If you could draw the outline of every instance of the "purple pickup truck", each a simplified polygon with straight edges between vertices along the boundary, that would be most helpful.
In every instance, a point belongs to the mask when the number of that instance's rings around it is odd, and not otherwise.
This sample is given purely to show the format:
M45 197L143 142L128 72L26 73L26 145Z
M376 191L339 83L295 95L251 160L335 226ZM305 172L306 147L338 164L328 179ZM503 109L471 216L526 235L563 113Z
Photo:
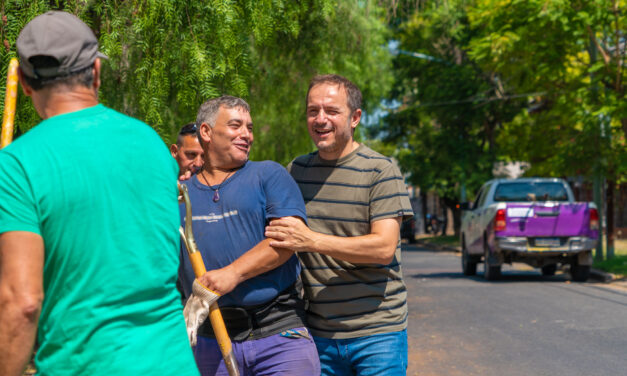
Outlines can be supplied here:
M502 263L522 262L541 269L543 275L554 275L559 264L570 264L570 273L573 281L584 281L588 278L592 261L591 250L596 247L599 228L598 212L594 203L575 202L570 188L564 180L555 178L522 178L520 179L497 179L489 181L482 186L474 202L462 205L463 210L460 243L462 247L462 270L465 275L476 275L477 263L484 262L484 276L488 281L500 277Z

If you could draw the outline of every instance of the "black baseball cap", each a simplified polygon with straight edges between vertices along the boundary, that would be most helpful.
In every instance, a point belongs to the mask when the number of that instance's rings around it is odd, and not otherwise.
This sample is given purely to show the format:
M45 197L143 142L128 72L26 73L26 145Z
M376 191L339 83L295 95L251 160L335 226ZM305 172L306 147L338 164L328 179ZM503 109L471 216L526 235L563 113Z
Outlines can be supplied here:
M98 42L92 30L82 21L77 17L67 12L61 11L49 11L34 18L21 30L16 43L22 72L32 78L50 78L69 75L92 65L97 57L108 58L98 51ZM37 56L43 56L51 58L58 63L52 66L36 67L31 59Z

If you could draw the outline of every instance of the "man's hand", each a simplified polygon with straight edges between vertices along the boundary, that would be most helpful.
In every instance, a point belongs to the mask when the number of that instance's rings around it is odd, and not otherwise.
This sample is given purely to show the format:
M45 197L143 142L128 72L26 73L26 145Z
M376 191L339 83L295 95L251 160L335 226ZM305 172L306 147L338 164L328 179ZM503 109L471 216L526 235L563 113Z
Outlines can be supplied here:
M226 267L209 271L200 277L198 279L201 284L221 295L224 295L232 291L242 280L240 275L231 264Z
M210 307L220 296L220 295L202 285L198 280L195 280L192 286L192 293L186 303L183 312L187 329L188 336L191 346L195 346L197 342L197 333L199 328L209 315Z
M189 180L192 177L193 173L191 170L189 170L184 173L180 175L178 180L181 181Z
M294 217L281 217L283 218L271 220L265 231L265 236L271 239L270 245L274 247L288 249L299 252L311 252L316 241L317 233L311 231L301 219Z
M271 220L265 231L265 235L271 246L288 249L299 252L314 252L326 255L344 261L352 263L372 263L386 265L393 261L399 240L400 217L386 218L372 222L370 226L370 233L358 236L337 236L324 234L313 231L306 226L300 219L292 217L284 217L279 219Z

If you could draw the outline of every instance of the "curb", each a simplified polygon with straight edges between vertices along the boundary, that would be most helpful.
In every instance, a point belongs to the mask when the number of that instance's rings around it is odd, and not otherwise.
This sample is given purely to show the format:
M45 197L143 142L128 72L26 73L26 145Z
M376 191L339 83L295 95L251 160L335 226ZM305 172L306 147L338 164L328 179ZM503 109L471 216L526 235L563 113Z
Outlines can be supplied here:
M616 280L618 280L617 276L611 273L608 273L599 269L591 268L590 273L590 278L606 283L610 283Z
M418 239L415 244L420 245L426 248L436 251L457 252L461 252L461 249L455 247L443 245L434 244L429 242L422 241Z

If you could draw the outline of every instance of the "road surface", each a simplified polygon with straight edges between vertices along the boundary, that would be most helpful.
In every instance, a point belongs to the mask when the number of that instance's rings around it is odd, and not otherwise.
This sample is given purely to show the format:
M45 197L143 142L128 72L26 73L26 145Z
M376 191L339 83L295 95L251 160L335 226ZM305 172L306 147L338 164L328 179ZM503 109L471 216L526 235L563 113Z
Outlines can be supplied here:
M484 376L549 375L554 376L627 375L627 289L593 282L571 283L566 273L544 278L539 272L522 265L504 266L502 279L494 282L486 282L482 276L482 264L478 268L478 275L474 277L462 276L459 255L451 252L433 252L420 247L403 244L403 269L408 291L409 317L409 360L408 375L480 375Z

